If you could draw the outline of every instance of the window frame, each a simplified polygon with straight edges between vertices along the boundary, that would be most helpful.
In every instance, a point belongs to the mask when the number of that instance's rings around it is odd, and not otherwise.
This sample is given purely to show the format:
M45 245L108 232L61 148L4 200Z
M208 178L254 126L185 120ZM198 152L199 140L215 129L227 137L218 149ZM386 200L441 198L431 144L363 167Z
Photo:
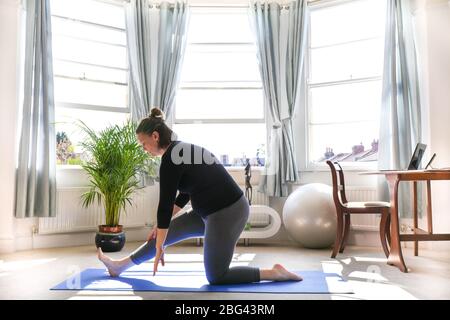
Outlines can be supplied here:
M199 82L193 81L189 81L185 82L181 82L177 90L260 90L264 95L262 81L248 81L249 85L247 86L237 86L232 84L239 83L244 83L247 81L203 81ZM176 115L177 102L175 97L174 107L173 125L186 124L253 124L257 123L262 124L266 124L266 112L267 112L263 96L263 103L262 107L263 111L263 118L242 118L238 119L224 118L220 119L200 118L191 119L179 118ZM190 42L186 44L186 50L191 46L206 46L210 45L219 47L232 45L239 46L247 46L254 45L254 42ZM191 14L198 12L202 14L215 13L224 13L224 9L213 5L207 5L200 7L191 7ZM247 7L230 7L233 11L247 14ZM266 138L265 136L264 142L267 149L268 144L268 133L267 126L265 126ZM229 166L226 168L236 168L236 170L244 167L238 166ZM261 168L259 167L251 166L254 168ZM231 85L224 85L228 83Z
M84 76L83 78L77 77L54 73L53 75L54 79L58 78L101 83L119 85L129 87L129 66L128 51L125 50L126 58L126 68L116 67L66 59L52 57L53 61L104 68L104 69L125 71L126 75L126 82L108 81L107 80L91 79ZM96 105L70 102L54 101L55 109L56 114L57 109L61 108L77 110L84 110L119 113L124 114L128 119L130 115L129 96L129 90L127 89L126 105L123 107L116 107L105 105ZM90 26L123 32L126 40L126 29L115 26L69 17L63 16L56 14L51 14L51 19L54 18ZM56 164L57 176L57 180L65 179L65 177L68 171L76 170L78 172L82 171L82 167L79 165L67 164ZM95 43L125 48L126 49L126 44L113 43L85 38L82 36L75 36L55 33L55 35L68 39L72 39ZM92 0L97 2L101 2L106 5L123 7L123 4L111 1Z
M311 90L312 88L336 85L358 83L365 83L373 81L382 81L382 74L379 76L365 77L342 80L322 82L311 82L311 21L309 15L309 23L307 33L307 46L305 70L306 80L305 91L305 103L306 109L302 115L303 119L300 130L303 134L303 155L298 155L300 171L328 171L330 167L324 162L313 162L311 152L312 145L311 138L311 119L312 105ZM364 162L354 162L349 161L345 162L340 162L341 166L348 171L356 171L373 170L378 167L378 161ZM308 4L310 15L312 11L352 2L361 1L359 0L334 0L330 1L324 0L318 0ZM380 39L380 37L370 37L361 39L317 47L318 48L335 46L347 43L352 43L374 39Z
M130 114L129 98L127 95L126 106L122 107L116 107L104 105L95 105L70 102L55 101L55 108L66 108L99 111L123 113ZM129 66L128 53L126 50L126 68L115 67L84 62L52 57L54 61L66 62L103 68L113 70L119 70L127 72L127 79L129 79ZM126 32L125 28L121 28L103 24L57 15L52 14L51 17L53 17L82 24L118 31ZM120 85L128 87L129 82L121 82L91 79L84 77L83 78L68 76L54 73L54 78L59 78L83 81ZM102 41L98 41L81 37L75 37L66 35L62 35L62 37L86 41L89 42L121 47L127 47L124 45ZM104 3L108 5L115 5L110 3Z

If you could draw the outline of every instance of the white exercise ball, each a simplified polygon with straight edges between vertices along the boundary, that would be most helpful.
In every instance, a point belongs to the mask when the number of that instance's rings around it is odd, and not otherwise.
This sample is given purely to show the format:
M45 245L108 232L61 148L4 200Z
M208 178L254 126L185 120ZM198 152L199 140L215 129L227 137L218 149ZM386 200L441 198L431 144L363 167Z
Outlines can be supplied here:
M332 195L332 188L328 185L317 183L302 186L298 188L289 195L283 208L283 223L289 234L296 242L307 248L328 248L334 243L336 232L336 227L337 221L336 214L336 210Z

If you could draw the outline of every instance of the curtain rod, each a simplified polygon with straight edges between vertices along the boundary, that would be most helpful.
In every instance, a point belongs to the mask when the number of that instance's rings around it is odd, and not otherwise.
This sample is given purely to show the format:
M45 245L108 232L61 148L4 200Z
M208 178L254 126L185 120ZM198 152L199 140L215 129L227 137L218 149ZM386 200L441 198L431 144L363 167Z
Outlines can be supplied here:
M250 4L237 4L239 3L231 4L206 4L208 3L203 4L197 3L199 4L191 4L187 3L190 8L248 8ZM131 1L129 0L96 0L98 1L111 3L119 5L121 5L124 3L128 3ZM325 1L323 0L308 0L307 3L312 4L313 4ZM159 3L153 3L155 4L150 3L150 8L154 8L153 7L157 8L161 7ZM278 3L281 7L282 9L286 9L289 8L289 4L284 4ZM276 1L272 1L268 3L277 3ZM174 7L174 4L171 4L170 7Z

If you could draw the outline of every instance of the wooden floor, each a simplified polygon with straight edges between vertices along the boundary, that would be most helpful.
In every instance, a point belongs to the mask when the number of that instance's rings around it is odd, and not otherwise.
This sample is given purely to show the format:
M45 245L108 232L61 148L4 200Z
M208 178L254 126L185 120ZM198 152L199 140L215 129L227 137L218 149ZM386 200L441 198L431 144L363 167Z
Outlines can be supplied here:
M320 270L339 273L351 284L355 294L322 294L318 295L292 294L206 293L183 293L87 291L50 291L49 289L67 278L72 274L87 268L101 268L102 264L97 260L94 246L46 249L20 252L6 255L0 255L0 299L225 299L382 299L450 299L450 253L421 250L421 256L415 258L410 250L404 250L405 261L412 272L406 274L393 267L386 265L386 260L381 250L377 248L349 247L336 259L329 258L331 250L314 250L304 249L293 246L258 245L246 246L237 246L235 260L249 265L261 267L270 267L275 263L280 263L291 270ZM168 248L166 252L166 263L180 264L181 269L183 263L202 265L202 248L190 245L181 245ZM135 249L140 244L129 242L121 252L112 254L113 257L121 257Z

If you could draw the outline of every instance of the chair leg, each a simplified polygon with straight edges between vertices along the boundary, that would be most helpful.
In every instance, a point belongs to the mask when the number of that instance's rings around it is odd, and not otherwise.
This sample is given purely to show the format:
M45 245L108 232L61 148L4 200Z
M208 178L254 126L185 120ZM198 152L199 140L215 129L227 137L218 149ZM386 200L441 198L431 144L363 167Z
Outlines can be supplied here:
M387 239L388 240L390 244L390 220L389 211L386 211L382 212L382 215L380 223L380 238L383 250L387 258L388 256L389 258L389 248L387 243Z
M342 212L338 211L337 212L337 227L335 241L332 253L331 258L335 258L340 248L341 243L343 238L343 216Z
M389 247L390 247L391 243L391 230L390 228L391 218L389 210L387 214L386 229L386 236Z
M351 222L350 214L346 213L345 212L343 216L344 220L344 231L343 236L340 247L339 253L343 253L344 250L348 239Z

